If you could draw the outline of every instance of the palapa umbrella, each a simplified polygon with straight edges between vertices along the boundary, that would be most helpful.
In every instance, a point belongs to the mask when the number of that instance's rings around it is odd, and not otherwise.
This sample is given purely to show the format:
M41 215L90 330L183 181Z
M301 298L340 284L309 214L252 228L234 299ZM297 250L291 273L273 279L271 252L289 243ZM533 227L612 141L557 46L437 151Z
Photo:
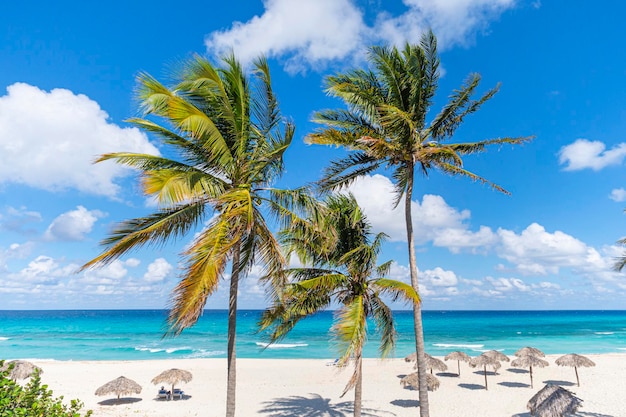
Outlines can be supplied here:
M425 354L425 358L427 367L430 368L431 375L433 373L433 369L435 369L442 372L447 370L447 366L444 362L439 359L432 356L426 353Z
M18 379L25 379L30 377L37 370L39 374L43 374L43 370L32 363L27 361L21 360L13 360L5 363L0 369L2 371L6 371L12 367L9 377L15 381Z
M532 372L533 366L538 367L544 367L549 366L548 362L533 355L530 354L526 355L520 356L511 362L512 367L529 368L531 384L530 384L533 389L533 374Z
M576 412L578 408L582 406L582 400L566 389L560 386L551 384L548 384L534 395L526 405L529 410L531 415L541 417L560 417L566 414L571 414Z
M417 356L416 352L413 352L405 357L405 361L408 362L416 361L417 360Z
M419 386L418 373L416 372L403 377L400 381L403 387L409 386L414 389L418 390ZM434 391L438 389L440 385L440 381L432 374L426 374L427 386L428 391Z
M499 351L495 350L491 350L484 352L481 354L493 358L500 362L504 361L505 362L509 362L510 358L506 355Z
M494 368L494 372L501 367L500 362L496 359L484 353L480 355L471 359L469 363L471 367L483 367L484 369L485 385L485 389L488 390L487 379L487 366Z
M182 382L187 383L192 380L192 375L189 371L173 368L168 370L164 371L152 379L152 384L157 384L166 383L172 385L172 389L171 392L174 393L174 386Z
M514 353L515 356L519 357L521 356L532 355L536 357L545 357L545 354L540 350L536 348L532 347L523 347Z
M121 376L111 381L100 387L96 390L95 395L100 396L110 394L116 394L118 401L121 395L125 396L133 393L138 394L142 392L142 387L136 382L130 379L123 376Z
M444 360L457 360L458 375L460 378L460 361L469 362L471 359L471 357L463 352L459 351L455 351L450 353L444 357Z
M560 366L567 366L574 367L577 380L577 385L580 386L578 373L577 370L578 367L591 367L596 366L594 362L584 356L572 353L572 354L563 355L555 360L556 364Z

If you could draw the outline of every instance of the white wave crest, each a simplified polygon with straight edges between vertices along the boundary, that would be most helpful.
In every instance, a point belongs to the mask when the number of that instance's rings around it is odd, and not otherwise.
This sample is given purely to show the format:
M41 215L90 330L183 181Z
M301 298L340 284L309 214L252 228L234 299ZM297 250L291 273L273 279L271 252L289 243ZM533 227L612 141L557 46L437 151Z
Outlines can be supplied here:
M0 341L5 341L11 339L8 337L0 337Z
M484 344L451 344L437 343L432 345L436 347L451 348L459 348L478 349L484 347Z
M612 335L615 333L613 332L594 332L594 334L599 335Z
M256 345L262 347L271 349L290 348L305 347L309 345L306 343L298 343L286 344L288 343L283 344L277 343L279 344L272 344L261 342L256 342Z

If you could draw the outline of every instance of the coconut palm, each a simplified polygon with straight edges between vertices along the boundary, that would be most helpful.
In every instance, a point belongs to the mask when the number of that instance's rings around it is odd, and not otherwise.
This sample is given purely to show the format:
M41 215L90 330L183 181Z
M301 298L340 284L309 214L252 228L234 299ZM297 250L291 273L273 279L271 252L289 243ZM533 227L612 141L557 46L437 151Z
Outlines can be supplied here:
M288 254L297 254L306 267L286 269L285 273L293 279L275 305L265 312L261 320L261 329L269 331L271 341L277 341L284 337L300 319L317 312L335 303L339 305L332 328L339 350L338 366L343 366L353 360L354 370L342 396L354 387L354 416L361 416L362 378L362 353L367 334L367 318L372 317L381 336L380 353L385 358L394 347L396 334L391 310L381 297L387 295L395 299L401 298L413 302L420 302L417 293L409 284L385 278L392 262L376 266L377 258L386 236L381 233L372 238L371 227L352 195L328 196L325 216L317 221L297 224L282 234Z
M231 266L228 326L227 417L233 417L235 410L236 366L235 338L238 282L255 263L269 271L268 276L279 277L271 272L282 269L285 261L278 244L263 216L269 214L291 214L286 204L289 197L298 193L271 189L271 184L282 174L284 153L292 141L294 126L281 118L276 98L271 87L269 68L265 59L255 60L252 76L247 76L233 55L224 57L219 66L197 55L185 63L169 88L146 73L138 77L138 94L144 117L131 119L133 125L159 138L167 149L168 157L122 152L102 155L97 161L111 160L139 170L144 194L155 198L160 207L153 214L125 221L118 225L102 243L105 248L101 254L84 265L83 269L104 265L146 244L161 245L192 232L198 232L181 254L184 267L180 281L173 291L170 310L167 320L168 334L176 335L196 323L210 295L215 292L229 262Z
M348 109L319 111L312 120L324 125L306 137L308 143L346 147L349 152L347 156L331 163L320 182L322 189L337 189L348 185L359 177L372 173L381 168L391 169L395 187L395 206L404 198L405 217L412 288L418 291L418 279L411 209L416 170L426 175L434 168L451 175L458 175L487 184L499 191L506 193L504 189L463 168L462 156L485 151L488 145L519 144L530 138L503 138L467 143L451 143L447 141L452 138L466 116L475 112L499 90L496 86L478 99L472 99L480 80L479 74L471 74L462 86L452 94L448 103L430 122L426 121L437 88L439 75L436 39L432 32L424 33L419 45L406 44L401 50L395 47L374 46L369 51L369 60L374 68L367 70L359 69L328 77L326 81L328 94L344 101ZM429 416L421 305L414 306L414 324L419 381L420 416Z

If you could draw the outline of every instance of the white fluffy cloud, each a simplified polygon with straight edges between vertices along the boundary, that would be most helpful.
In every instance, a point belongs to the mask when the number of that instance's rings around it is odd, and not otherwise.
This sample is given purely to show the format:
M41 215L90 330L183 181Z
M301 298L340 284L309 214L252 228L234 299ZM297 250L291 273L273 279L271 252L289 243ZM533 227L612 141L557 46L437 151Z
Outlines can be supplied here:
M496 20L502 12L514 6L515 0L402 0L408 10L396 17L388 13L380 13L375 26L375 33L378 39L397 45L407 41L416 41L424 29L430 27L438 37L438 42L443 46L458 44L462 45L472 41L474 32L485 29L492 20Z
M317 66L331 60L352 59L361 55L365 46L381 42L401 44L407 41L416 42L425 28L432 27L442 46L467 43L475 31L483 29L505 10L514 6L515 0L403 0L404 9L395 14L385 10L379 10L372 26L365 23L363 10L359 8L354 0L264 0L264 13L245 22L235 22L230 29L209 34L206 39L207 48L215 54L233 50L241 60L246 61L260 54L285 59L287 69L296 71L311 66Z
M432 241L435 246L445 247L454 252L458 252L463 249L474 249L488 247L496 243L498 237L489 227L481 226L477 232L470 231L467 222L471 215L469 210L458 210L449 206L441 196L435 195L424 195L421 202L413 201L411 205L415 239L419 243L424 243ZM403 203L394 209L393 204L394 193L393 185L389 179L381 175L361 177L348 188L354 195L376 231L382 231L389 235L392 241L406 241L405 221Z
M105 214L98 210L88 210L82 206L78 206L76 210L66 212L54 219L45 232L44 237L46 240L59 241L79 241L84 239L87 234L91 231L97 219L103 217Z
M264 0L265 11L263 15L254 17L245 23L235 22L230 30L213 33L207 37L206 44L209 50L219 53L234 50L241 61L249 61L261 53L271 56L281 56L285 54L293 56L288 60L287 68L298 69L302 63L314 64L321 61L331 60L345 57L359 46L364 25L361 13L350 0Z
M115 196L119 189L115 183L115 179L128 174L129 170L111 162L92 164L97 156L107 152L124 151L158 154L158 150L149 142L146 135L135 128L123 128L108 121L109 116L97 103L86 96L63 89L55 89L49 92L24 83L15 83L7 88L8 95L0 96L0 152L3 162L0 166L0 183L22 184L39 189L54 190L73 189L92 194Z
M444 270L440 267L436 267L435 269L423 271L421 274L422 280L424 280L427 284L438 287L452 287L457 285L459 281L456 275L453 271L448 270Z
M610 195L609 196L610 199L617 202L621 202L626 201L626 191L623 187L618 189L614 189L612 190Z
M144 275L144 280L148 282L163 282L173 270L173 266L163 258L157 258L148 266L148 270Z
M607 145L599 141L591 141L584 139L577 139L574 143L562 147L559 152L559 163L564 166L564 171L572 171L581 170L587 168L597 171L611 165L620 165L626 156L626 143L622 143L618 144L609 150L605 150Z

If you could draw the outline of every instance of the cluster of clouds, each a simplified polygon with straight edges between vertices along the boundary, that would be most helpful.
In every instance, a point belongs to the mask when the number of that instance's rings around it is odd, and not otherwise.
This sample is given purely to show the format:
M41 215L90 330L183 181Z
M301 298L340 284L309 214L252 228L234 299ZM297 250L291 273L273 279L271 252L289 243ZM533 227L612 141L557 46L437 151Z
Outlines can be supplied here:
M440 268L420 271L421 294L447 300L463 291L486 297L497 298L514 293L531 293L545 297L557 294L567 294L569 290L552 281L558 276L566 276L569 282L579 279L590 281L596 290L606 292L613 288L620 288L621 275L611 269L615 258L621 254L622 249L611 244L597 249L562 231L548 231L539 223L532 223L520 232L499 228L495 230L481 224L474 231L471 227L471 214L469 210L459 210L447 204L443 197L436 195L424 195L421 201L412 201L412 212L416 242L446 249L455 254L478 254L484 257L493 256L502 261L493 266L493 271L507 276L501 277L458 277L454 271ZM393 185L390 179L380 174L361 178L353 183L347 190L354 194L376 231L386 233L392 241L407 242L402 205L393 209ZM395 268L394 277L408 281L409 269Z
M365 46L376 43L398 44L418 40L425 29L432 27L442 48L468 44L504 12L516 6L515 0L402 0L402 11L394 13L382 8L369 17L355 0L265 0L263 13L244 22L236 22L229 28L208 34L205 41L209 51L217 55L233 49L240 59L247 61L261 54L280 60L288 71L297 72L325 66L332 62L361 60ZM451 207L440 195L425 195L411 204L417 244L446 249L461 256L468 253L497 259L492 276L467 276L443 267L420 270L421 294L434 299L447 300L464 295L494 298L510 297L514 294L547 297L566 294L571 290L551 279L557 274L591 282L596 291L609 293L616 288L626 289L611 268L614 257L621 254L621 248L610 246L595 248L562 231L550 231L533 222L520 232L481 225L471 227L471 211ZM140 130L115 124L97 102L84 95L60 88L47 91L25 83L14 83L0 99L0 136L11 140L0 140L0 185L12 184L52 192L73 191L120 200L120 182L133 172L111 162L91 164L98 155L119 150L157 155L159 151ZM43 222L42 214L24 207L0 207L0 231L25 237L25 242L0 242L0 293L27 302L29 295L40 294L43 301L52 291L59 296L80 297L88 302L107 296L107 303L124 302L131 294L139 300L166 299L175 280L175 266L159 255L148 261L131 258L114 261L102 268L76 273L80 265L76 261L45 254L46 244L88 241L97 224L107 218L107 212L79 205L57 216L42 231L36 226ZM393 185L387 177L375 175L356 181L351 188L376 230L386 232L393 243L406 241L402 207L392 208ZM626 142L608 149L603 142L579 139L560 149L557 158L564 171L599 170L609 166L621 165L626 157ZM262 298L265 290L256 282L262 271L254 267L240 289L243 299L253 302ZM390 274L408 282L408 266L395 263ZM619 202L626 201L626 189L611 190L609 198ZM221 289L214 297L225 302L227 289Z
M232 51L244 62L249 61L262 54L272 58L282 59L288 71L293 72L322 67L333 61L359 60L367 46L380 43L400 45L407 41L416 42L425 30L432 28L443 48L471 43L476 33L485 29L505 11L515 6L515 0L403 0L398 13L380 8L371 19L355 0L265 0L263 13L244 22L234 22L230 28L209 34L205 41L208 50L217 55Z
M92 163L99 156L106 153L124 151L159 155L158 149L150 143L146 134L136 128L119 126L111 122L107 113L100 108L99 104L86 96L64 89L54 89L48 92L26 83L16 83L7 87L7 94L0 97L0 135L11 140L0 140L0 153L8 163L0 163L0 183L10 183L50 191L61 191L71 189L86 193L114 197L121 192L117 180L129 174L130 170L112 162Z

